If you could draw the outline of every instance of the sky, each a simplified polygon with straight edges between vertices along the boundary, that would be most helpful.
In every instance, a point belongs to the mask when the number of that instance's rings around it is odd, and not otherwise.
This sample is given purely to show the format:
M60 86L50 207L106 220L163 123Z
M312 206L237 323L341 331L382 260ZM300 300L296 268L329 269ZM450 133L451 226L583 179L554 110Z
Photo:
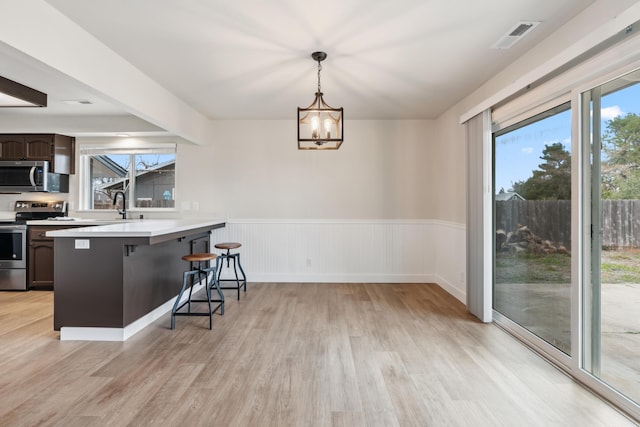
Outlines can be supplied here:
M138 163L138 170L144 170L145 168L140 162L145 162L150 165L158 164L166 162L171 160L175 160L175 154L147 154L145 155L137 155L136 160ZM128 169L130 162L130 155L126 154L110 154L108 157L115 162L124 168Z
M561 142L566 150L571 152L571 110L563 112L496 138L495 153L495 188L498 193L502 187L506 192L512 188L512 183L525 180L532 176L532 171L538 169L538 165L544 162L540 158L545 145ZM602 131L606 130L606 122L619 115L623 116L629 113L634 113L640 115L640 83L607 95L602 98Z

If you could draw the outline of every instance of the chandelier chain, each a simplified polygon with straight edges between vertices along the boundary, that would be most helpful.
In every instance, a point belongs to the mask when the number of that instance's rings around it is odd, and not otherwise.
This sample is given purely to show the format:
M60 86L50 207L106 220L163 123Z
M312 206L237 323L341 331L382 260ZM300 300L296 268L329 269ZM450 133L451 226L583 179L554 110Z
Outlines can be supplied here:
M322 92L321 91L320 74L322 69L322 66L320 61L318 61L318 92Z

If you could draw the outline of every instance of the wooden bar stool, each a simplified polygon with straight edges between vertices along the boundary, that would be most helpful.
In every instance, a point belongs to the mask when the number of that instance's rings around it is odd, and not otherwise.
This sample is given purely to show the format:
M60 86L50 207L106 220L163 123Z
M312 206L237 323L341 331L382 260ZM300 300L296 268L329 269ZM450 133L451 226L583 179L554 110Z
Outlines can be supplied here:
M213 246L218 249L226 250L226 253L222 253L219 257L222 259L218 273L218 282L235 282L237 286L231 286L221 287L221 289L237 289L237 299L240 300L240 289L244 287L244 292L246 292L247 283L245 274L240 262L240 253L230 253L230 250L241 247L241 243L231 242L224 243L218 243ZM227 264L227 268L229 268L230 260L233 260L235 279L219 279L222 272L223 263L226 258ZM239 268L242 276L242 280L239 280L237 268Z
M206 253L196 253L183 256L182 260L186 261L191 263L191 270L184 272L182 286L173 306L171 317L171 329L175 329L175 316L209 316L209 329L212 329L212 322L213 314L219 309L222 316L224 313L224 296L219 286L217 274L220 259L216 254ZM198 283L204 283L206 295L206 299L192 299L193 286ZM207 312L197 311L191 312L191 303L200 303L207 302ZM212 291L215 286L220 299L212 299ZM188 286L189 292L187 300L181 302L183 296ZM187 311L178 311L186 305L187 305ZM211 266L212 260L215 260L215 265ZM197 262L196 268L192 265ZM212 307L212 303L218 304Z

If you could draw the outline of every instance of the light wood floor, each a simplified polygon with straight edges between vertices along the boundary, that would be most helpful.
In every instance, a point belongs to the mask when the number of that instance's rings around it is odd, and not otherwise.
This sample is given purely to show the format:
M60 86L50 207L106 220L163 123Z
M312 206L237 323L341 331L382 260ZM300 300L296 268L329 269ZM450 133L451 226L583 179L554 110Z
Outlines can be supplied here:
M335 284L251 284L239 303L230 290L225 315L215 317L213 331L208 330L208 318L178 318L176 330L170 331L168 315L126 342L61 342L52 328L52 292L33 291L26 293L0 292L0 426L147 426L552 426L608 426L634 424L493 325L482 324L467 313L463 305L435 285Z

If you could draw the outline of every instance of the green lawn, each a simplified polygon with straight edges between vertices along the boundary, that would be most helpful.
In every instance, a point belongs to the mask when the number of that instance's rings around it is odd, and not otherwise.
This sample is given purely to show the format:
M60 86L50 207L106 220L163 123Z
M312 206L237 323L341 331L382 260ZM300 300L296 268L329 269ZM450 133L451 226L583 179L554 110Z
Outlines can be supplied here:
M496 283L570 283L571 277L571 255L561 254L535 255L521 252L516 254L504 253L498 254L496 258ZM640 283L640 250L633 250L607 251L602 251L602 283Z
M571 259L569 255L563 254L559 254L537 255L522 252L514 254L500 252L496 258L496 283L570 283L571 273Z
M640 283L640 250L626 250L624 251L603 251L603 258L601 267L603 283Z

